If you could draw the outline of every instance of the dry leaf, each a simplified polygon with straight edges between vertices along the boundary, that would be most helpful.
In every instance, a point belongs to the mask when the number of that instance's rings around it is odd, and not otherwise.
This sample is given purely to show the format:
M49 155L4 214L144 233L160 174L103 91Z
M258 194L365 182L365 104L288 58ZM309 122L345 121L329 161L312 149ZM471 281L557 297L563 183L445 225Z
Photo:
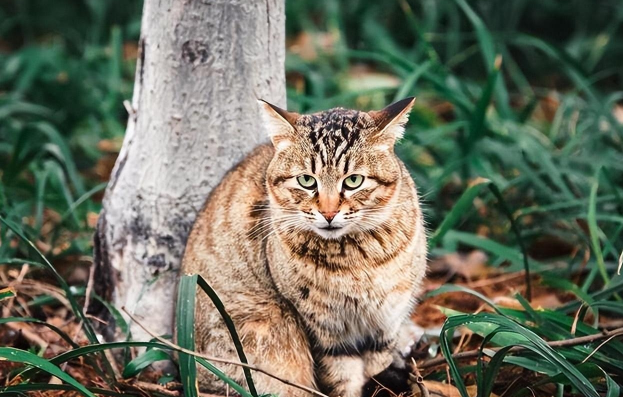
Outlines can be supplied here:
M486 265L487 260L487 256L483 251L476 250L466 254L457 254L457 253L445 255L444 258L448 266L456 273L464 277L465 279L470 280L487 276L492 269Z
M99 215L98 213L93 212L89 212L87 215L87 223L89 227L94 229L96 226L98 221Z
M614 106L613 113L613 114L615 118L619 123L623 124L623 105L617 104Z
M461 395L457 388L452 385L440 382L434 381L424 380L422 383L424 387L428 390L429 395L432 397L461 397ZM477 385L471 385L467 387L468 395L471 397L477 397ZM421 391L418 385L415 382L412 386L413 390L413 397L421 397L422 395ZM496 394L492 393L491 396L494 397L498 397Z
M401 83L399 78L392 74L379 72L367 65L357 64L351 66L343 82L344 86L349 90L371 90L383 88L397 88Z
M424 380L422 384L428 391L429 395L432 397L461 397L459 391L452 385L435 381ZM420 397L423 395L421 390L417 383L413 383L412 388L414 397Z
M288 49L291 53L299 55L305 61L314 61L318 56L317 50L327 53L332 53L334 45L338 38L336 35L328 32L320 32L312 33L302 32L292 40L289 40L287 44Z

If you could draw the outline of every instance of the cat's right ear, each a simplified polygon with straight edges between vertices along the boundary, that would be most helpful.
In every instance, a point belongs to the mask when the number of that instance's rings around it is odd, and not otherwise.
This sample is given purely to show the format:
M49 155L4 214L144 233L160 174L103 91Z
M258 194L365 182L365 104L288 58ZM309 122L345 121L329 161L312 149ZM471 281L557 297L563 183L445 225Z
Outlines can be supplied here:
M282 150L291 145L295 136L295 125L297 120L300 116L298 113L290 112L273 105L263 100L257 100L260 106L264 125L273 144L276 150Z

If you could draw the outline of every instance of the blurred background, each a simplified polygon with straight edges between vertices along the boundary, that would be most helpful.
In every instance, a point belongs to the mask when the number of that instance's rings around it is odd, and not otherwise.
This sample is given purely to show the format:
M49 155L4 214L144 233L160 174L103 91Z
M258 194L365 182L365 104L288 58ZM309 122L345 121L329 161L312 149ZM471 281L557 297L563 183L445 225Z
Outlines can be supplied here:
M614 266L623 247L622 231L623 141L623 66L623 7L618 0L479 0L463 1L287 0L287 72L289 108L303 113L337 106L378 109L393 100L412 95L419 97L405 138L398 149L423 193L430 230L435 230L457 207L457 200L474 182L493 181L505 202L486 189L474 193L467 206L459 206L447 232L434 241L434 252L448 252L477 247L494 256L492 261L518 263L521 256L516 233L511 233L510 213L517 222L526 246L534 259L568 256L568 267L583 261L583 252L593 252L589 259ZM131 98L139 35L142 2L121 0L56 0L52 6L48 0L3 0L0 4L0 206L3 216L23 224L27 233L50 258L59 261L68 256L91 255L91 235L105 184L120 148L128 115L121 102ZM19 246L1 244L0 257L14 257Z
M439 329L447 316L483 311L483 301L514 321L502 346L525 342L525 334L537 340L568 340L577 335L594 335L623 325L623 277L617 275L623 243L623 10L621 0L286 0L288 106L292 111L309 112L339 106L373 110L410 95L418 97L406 134L397 151L410 170L423 197L430 238L431 265L424 298L413 318L423 327ZM0 0L0 216L22 227L24 234L72 285L72 295L84 297L92 258L92 237L106 183L120 149L128 116L122 102L131 98L140 29L142 2L125 0ZM609 395L619 395L605 370L621 383L623 344L610 338L607 346L586 345L556 350L576 367L574 387L565 386L558 375L566 363L542 360L530 351L508 358L513 365L496 384L496 392L512 390L528 395L524 386L543 385L535 395L598 395L578 373L607 380ZM20 295L3 309L3 315L29 316L71 328L74 336L78 321L61 305L63 294L39 268L28 269L29 247L4 225L0 225L0 259L0 270L0 286L18 285ZM35 351L37 340L14 328L0 328L0 344ZM420 367L428 379L447 380L446 368L426 361ZM440 345L424 340L412 353L418 359L437 355ZM473 365L460 368L472 381L493 383L494 374L485 381ZM460 335L459 346L477 348L481 340L466 332ZM51 342L38 353L49 357L67 348ZM492 330L463 317L472 331L481 336ZM86 383L96 378L76 372L72 374ZM441 293L459 290L463 294L452 299ZM123 374L132 378L147 364ZM0 301L13 293L0 288ZM521 272L529 265L532 278ZM603 380L596 389L606 391ZM591 362L580 365L590 353ZM461 378L452 366L454 380ZM533 283L530 295L527 280Z

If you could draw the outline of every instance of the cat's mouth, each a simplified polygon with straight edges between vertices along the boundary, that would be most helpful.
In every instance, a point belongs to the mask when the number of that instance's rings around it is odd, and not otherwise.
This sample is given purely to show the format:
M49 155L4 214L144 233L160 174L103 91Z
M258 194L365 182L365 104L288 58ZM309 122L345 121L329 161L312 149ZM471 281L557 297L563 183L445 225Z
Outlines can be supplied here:
M343 225L337 226L339 225L326 225L321 227L317 226L314 228L316 233L321 237L325 239L337 239L346 233L347 228Z
M344 226L329 225L324 227L319 227L319 229L326 230L336 230L344 228L342 227Z

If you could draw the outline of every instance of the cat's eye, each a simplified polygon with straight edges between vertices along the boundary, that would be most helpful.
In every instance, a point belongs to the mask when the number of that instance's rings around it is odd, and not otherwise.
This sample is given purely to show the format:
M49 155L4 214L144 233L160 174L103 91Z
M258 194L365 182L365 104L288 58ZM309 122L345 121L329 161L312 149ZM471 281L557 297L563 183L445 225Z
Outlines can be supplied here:
M343 182L343 187L348 190L353 190L359 188L362 184L364 180L364 176L359 174L355 174L348 176Z
M316 182L315 178L309 175L302 175L298 177L297 176L297 181L303 188L310 189L314 189L316 186Z

